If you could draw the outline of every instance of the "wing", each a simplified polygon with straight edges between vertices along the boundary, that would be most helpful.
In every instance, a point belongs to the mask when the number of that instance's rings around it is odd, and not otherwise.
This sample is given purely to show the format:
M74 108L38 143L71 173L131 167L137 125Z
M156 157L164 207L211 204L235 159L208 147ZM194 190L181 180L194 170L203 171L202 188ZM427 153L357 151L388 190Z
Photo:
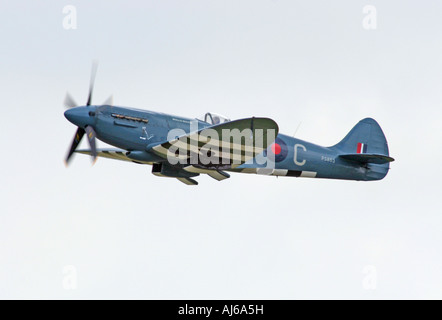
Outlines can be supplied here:
M127 157L127 151L122 149L97 149L97 156L100 157L130 162L149 164L154 164L150 162L146 162L136 161ZM216 180L220 181L228 178L231 176L227 173L222 171L217 170L213 170L203 169L192 166L188 166L184 168L177 171L185 173L196 174L190 176L196 176L199 174L207 174ZM188 185L198 185L198 182L194 180L189 177L181 177L175 176L179 181L184 183ZM80 154L91 155L91 150L76 150L75 152ZM160 174L160 175L153 173L158 176L164 176ZM169 177L174 177L173 175Z
M137 161L135 161L126 156L127 151L122 149L97 149L97 156L100 157L118 160L132 162L136 162L137 164ZM91 150L77 150L74 152L82 154L91 155Z
M196 181L191 178L204 173L219 181L229 178L231 175L221 170L234 168L254 158L268 148L278 135L279 129L275 121L268 118L247 118L211 126L153 146L149 149L164 160L148 162L135 160L128 157L128 151L121 149L97 149L97 156L111 159L146 164L154 164L152 174L159 176L176 178L187 185L197 185ZM176 150L181 148L187 151L183 154L179 153L178 158L187 162L180 162L179 167L172 167L165 159L169 160L168 156L176 154ZM91 155L91 150L76 150L77 153ZM203 159L210 160L217 159L217 162L204 163ZM197 156L197 163L192 162L190 158Z
M180 161L180 164L195 164L202 168L211 169L228 169L233 168L254 158L265 150L275 139L279 131L278 125L272 119L266 118L257 118L253 117L229 122L208 127L203 129L159 144L152 147L152 151L165 159L172 157Z

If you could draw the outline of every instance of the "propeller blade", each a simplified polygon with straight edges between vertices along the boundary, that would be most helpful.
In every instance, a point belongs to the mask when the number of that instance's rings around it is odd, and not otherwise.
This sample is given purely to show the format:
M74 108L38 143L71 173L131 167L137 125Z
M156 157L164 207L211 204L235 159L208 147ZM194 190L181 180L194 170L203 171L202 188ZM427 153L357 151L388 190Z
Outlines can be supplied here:
M69 161L71 158L71 157L78 146L85 132L85 130L81 128L78 128L73 140L71 147L65 160L65 164L68 165Z
M88 99L86 104L87 106L91 105L92 96L94 85L96 73L97 72L98 62L96 61L94 61L92 65L91 75L90 82Z
M93 163L94 165L97 159L96 140L96 134L94 130L91 126L87 126L86 129L87 136L89 143L91 151L92 159L93 159Z
M113 97L111 94L111 96L106 99L106 101L102 104L105 105L111 105L112 107L113 103Z
M72 108L78 106L78 105L69 93L67 93L64 101L64 105L68 108Z

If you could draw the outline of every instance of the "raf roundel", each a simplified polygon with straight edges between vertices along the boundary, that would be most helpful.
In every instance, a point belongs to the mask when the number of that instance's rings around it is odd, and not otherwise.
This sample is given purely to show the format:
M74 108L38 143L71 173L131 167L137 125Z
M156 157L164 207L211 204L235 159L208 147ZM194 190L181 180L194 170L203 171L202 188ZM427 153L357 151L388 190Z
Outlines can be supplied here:
M278 143L274 143L273 145L272 143L271 149L274 154L277 155L281 153L281 147Z
M275 142L270 146L269 150L275 157L275 162L280 162L285 160L287 156L288 151L286 143L281 139L280 138L276 138ZM267 156L267 149L264 153L265 156Z

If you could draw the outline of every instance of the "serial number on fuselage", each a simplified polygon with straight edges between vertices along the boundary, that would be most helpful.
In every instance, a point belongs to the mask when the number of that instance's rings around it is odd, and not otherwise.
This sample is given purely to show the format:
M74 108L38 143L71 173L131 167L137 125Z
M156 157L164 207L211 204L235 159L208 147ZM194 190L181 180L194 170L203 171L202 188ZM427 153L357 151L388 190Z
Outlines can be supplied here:
M334 157L325 156L321 156L321 160L325 162L333 163L337 162L336 161Z

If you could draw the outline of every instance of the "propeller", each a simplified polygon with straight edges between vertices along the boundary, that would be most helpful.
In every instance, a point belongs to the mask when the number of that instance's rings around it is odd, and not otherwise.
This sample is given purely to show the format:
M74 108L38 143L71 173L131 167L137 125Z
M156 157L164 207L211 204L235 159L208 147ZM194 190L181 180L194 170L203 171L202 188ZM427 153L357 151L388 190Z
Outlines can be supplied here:
M72 108L78 106L78 105L69 93L67 93L65 98L64 103L67 108Z
M97 61L94 61L92 65L91 75L90 82L88 99L86 105L89 106L91 105L92 95L94 86L95 78L97 70L98 65Z
M91 126L87 126L86 129L87 136L89 143L91 151L91 155L93 160L93 164L95 164L97 158L96 143L96 134L94 130Z
M87 134L87 137L91 151L92 160L94 165L97 159L96 140L96 133L94 129L91 125L87 125L84 129L79 126L75 135L68 153L65 160L65 164L68 165L71 158L78 146L85 133ZM95 60L92 65L91 75L90 80L89 91L86 105L87 107L91 105L95 79L97 71L98 64ZM67 108L73 108L78 107L78 105L69 93L67 93L65 98L64 103ZM112 95L103 103L106 105L112 105L113 99Z
M71 147L65 160L65 162L66 166L67 166L74 152L78 146L85 132L85 130L81 128L78 128L73 140Z
M113 97L112 95L108 97L103 104L104 105L111 105L112 107L113 103Z

